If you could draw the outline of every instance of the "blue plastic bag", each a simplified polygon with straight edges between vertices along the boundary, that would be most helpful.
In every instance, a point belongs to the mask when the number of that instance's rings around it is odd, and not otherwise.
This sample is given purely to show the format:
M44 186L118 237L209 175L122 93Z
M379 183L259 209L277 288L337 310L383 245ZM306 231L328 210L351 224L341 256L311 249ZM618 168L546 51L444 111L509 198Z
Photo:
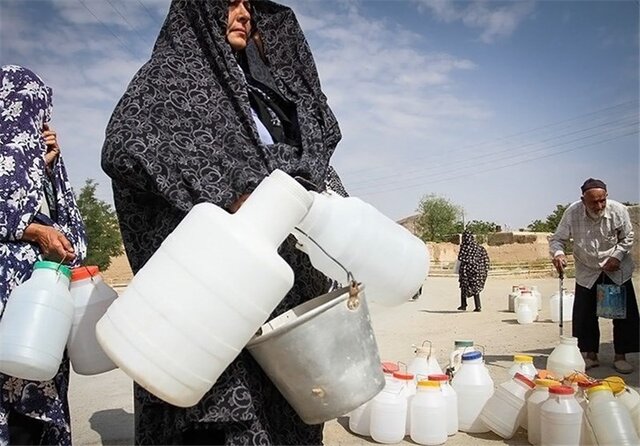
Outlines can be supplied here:
M597 316L612 319L626 319L626 291L625 287L613 284L597 284Z

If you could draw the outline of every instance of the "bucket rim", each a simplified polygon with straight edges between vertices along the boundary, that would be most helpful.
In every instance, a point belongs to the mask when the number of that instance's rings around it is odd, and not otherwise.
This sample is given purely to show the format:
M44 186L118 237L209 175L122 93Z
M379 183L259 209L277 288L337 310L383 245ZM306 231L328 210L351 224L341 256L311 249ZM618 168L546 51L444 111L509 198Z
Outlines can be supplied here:
M245 347L249 350L271 339L282 335L335 306L345 301L349 298L349 286L345 286L324 294L323 294L307 301L264 323L258 330L259 334L255 334L249 341ZM311 309L302 313L301 315L290 321L286 321L285 315L291 312L295 314L294 310L301 308L308 305ZM357 286L359 299L364 300L364 285L358 282ZM273 328L271 326L272 323L281 317L285 322ZM313 303L324 300L326 302L313 307Z

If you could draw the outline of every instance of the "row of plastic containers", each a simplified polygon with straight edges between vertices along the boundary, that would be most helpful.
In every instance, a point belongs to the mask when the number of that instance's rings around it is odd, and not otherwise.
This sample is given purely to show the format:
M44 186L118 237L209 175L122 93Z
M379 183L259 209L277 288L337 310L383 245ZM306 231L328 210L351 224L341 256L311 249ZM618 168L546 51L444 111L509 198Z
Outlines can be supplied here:
M640 396L618 377L608 378L605 384L581 383L576 382L563 386L560 380L540 379L530 356L516 355L509 371L510 379L496 387L484 363L481 351L472 351L461 354L461 362L450 382L446 374L434 373L424 377L423 372L435 364L422 361L425 352L418 348L417 355L408 367L416 373L401 372L394 363L382 363L386 381L384 389L374 398L349 414L349 429L356 434L371 437L375 442L389 444L401 442L407 434L415 443L426 445L440 445L457 432L482 433L492 431L506 439L512 438L520 427L527 429L528 441L533 444L591 445L626 444L638 444L640 431ZM558 346L555 351L556 370L570 370L573 365L571 356L573 345L569 342ZM575 371L566 373L566 377L587 376Z
M542 309L542 296L536 286L514 285L511 292L508 296L508 311L515 313L518 324L527 324L532 323L539 319L539 313ZM563 321L571 321L574 298L574 294L562 289L562 297L559 291L550 296L549 301L550 318L552 322L560 322L560 303L562 300L562 317Z

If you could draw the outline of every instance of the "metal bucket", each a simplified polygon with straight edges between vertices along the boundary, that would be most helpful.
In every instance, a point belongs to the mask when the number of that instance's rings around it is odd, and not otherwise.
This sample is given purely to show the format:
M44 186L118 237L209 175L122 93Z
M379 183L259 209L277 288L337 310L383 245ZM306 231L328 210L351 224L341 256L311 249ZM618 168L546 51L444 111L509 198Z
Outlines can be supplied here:
M372 328L368 309L361 286L341 288L313 299L286 312L263 325L256 336L248 343L247 348L279 390L306 424L318 424L346 414L371 399L383 389L385 382L377 345Z

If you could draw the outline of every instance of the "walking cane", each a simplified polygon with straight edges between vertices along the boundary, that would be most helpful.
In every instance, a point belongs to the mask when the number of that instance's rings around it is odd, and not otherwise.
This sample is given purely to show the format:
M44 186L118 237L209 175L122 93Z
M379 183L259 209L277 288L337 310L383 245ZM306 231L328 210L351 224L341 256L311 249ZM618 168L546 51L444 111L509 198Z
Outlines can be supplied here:
M562 338L563 334L563 287L564 271L560 271L559 274L559 320L560 318L559 325L560 335Z

